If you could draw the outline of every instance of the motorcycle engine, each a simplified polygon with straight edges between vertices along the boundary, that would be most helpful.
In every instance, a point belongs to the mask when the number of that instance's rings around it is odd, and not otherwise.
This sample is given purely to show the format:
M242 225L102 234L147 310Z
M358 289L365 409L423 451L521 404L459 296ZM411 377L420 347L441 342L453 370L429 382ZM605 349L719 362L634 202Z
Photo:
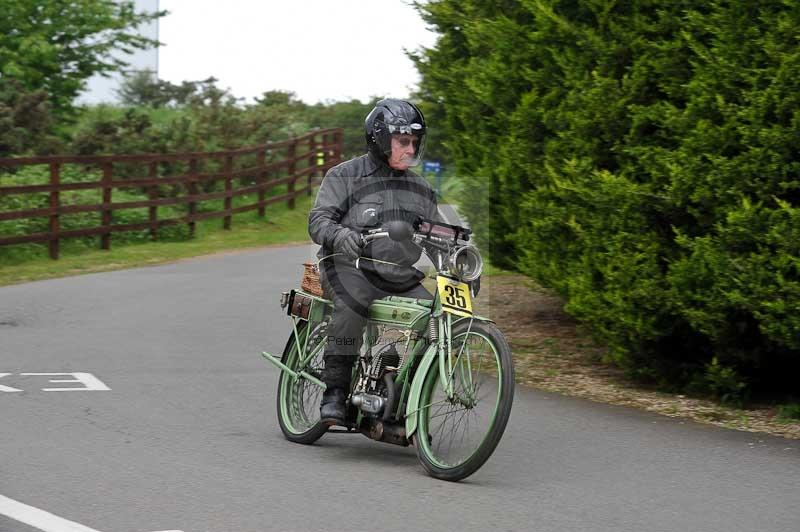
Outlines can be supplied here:
M379 415L383 410L387 402L388 393L383 378L387 371L396 370L400 365L402 360L394 343L390 343L373 356L358 389L351 395L351 404L368 414Z
M373 358L369 374L372 379L378 380L382 378L384 373L388 367L396 370L400 366L401 358L393 342L387 346L375 355Z

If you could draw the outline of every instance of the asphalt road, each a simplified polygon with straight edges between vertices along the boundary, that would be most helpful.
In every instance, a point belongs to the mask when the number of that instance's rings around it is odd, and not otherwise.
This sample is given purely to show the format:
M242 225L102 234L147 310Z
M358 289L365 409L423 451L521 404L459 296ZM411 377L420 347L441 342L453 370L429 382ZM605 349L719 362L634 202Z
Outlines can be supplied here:
M800 445L793 441L693 424L621 407L602 405L518 387L512 417L500 446L482 469L462 483L447 483L425 476L412 449L374 442L360 435L328 435L311 447L292 444L282 438L275 415L276 370L260 357L261 350L280 352L291 326L277 305L279 293L299 283L300 263L312 256L310 246L259 250L198 259L167 265L39 282L0 288L0 374L0 407L0 531L139 532L178 530L185 532L261 532L271 530L633 531L797 532L800 528ZM9 516L21 512L40 526L24 525ZM81 525L68 529L59 517ZM14 514L15 502L28 506ZM23 373L53 373L69 375L27 375ZM67 391L48 391L44 388L73 388Z

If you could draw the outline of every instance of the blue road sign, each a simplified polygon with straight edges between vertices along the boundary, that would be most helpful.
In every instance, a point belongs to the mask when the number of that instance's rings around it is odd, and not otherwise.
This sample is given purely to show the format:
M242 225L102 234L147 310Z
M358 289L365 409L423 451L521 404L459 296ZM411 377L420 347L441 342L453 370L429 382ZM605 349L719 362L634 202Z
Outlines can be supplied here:
M438 175L441 171L441 164L439 161L431 160L423 161L423 172L430 172L434 173Z

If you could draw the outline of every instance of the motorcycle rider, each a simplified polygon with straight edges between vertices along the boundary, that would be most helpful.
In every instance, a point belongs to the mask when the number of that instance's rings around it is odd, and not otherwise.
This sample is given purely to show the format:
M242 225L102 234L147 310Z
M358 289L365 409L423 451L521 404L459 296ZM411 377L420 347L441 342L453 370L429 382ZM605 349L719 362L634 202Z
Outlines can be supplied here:
M420 110L410 102L396 99L384 99L377 103L364 121L367 153L331 168L325 176L309 216L309 233L313 241L321 246L319 253L322 285L327 297L333 300L333 313L328 325L322 378L327 387L321 400L321 419L330 424L342 423L346 416L346 398L349 391L353 366L360 347L369 305L373 300L390 295L432 299L431 294L419 283L425 276L413 266L420 257L421 250L411 242L400 242L385 238L375 240L362 248L362 230L379 227L388 221L401 220L412 222L419 217L440 220L435 193L426 180L408 169L421 161L426 135L426 123Z

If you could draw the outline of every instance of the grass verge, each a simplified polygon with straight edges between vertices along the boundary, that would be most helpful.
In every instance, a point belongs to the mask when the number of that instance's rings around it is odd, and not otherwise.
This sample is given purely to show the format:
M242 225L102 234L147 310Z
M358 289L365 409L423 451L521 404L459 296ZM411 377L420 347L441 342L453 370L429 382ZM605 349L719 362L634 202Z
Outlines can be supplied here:
M80 241L64 239L61 243L60 260L50 260L46 245L31 245L22 253L15 254L13 247L6 255L0 255L0 286L52 278L123 269L156 264L221 252L270 245L310 242L307 231L308 212L314 202L312 197L304 197L297 200L295 210L290 210L284 203L267 207L265 218L258 218L255 212L234 216L231 231L222 230L222 219L205 220L196 223L196 238L188 240L165 240L116 244L112 235L112 250L106 251L91 247ZM487 263L484 268L484 276L507 275L511 273Z
M162 263L225 251L271 245L310 242L307 230L308 212L313 202L311 197L298 198L295 210L289 210L285 203L269 206L263 219L258 217L256 212L234 216L231 231L222 230L222 219L205 220L197 223L195 238L181 241L158 241L114 245L114 239L112 235L111 250L92 249L79 242L62 241L60 260L49 259L46 245L41 246L41 252L36 256L6 257L0 260L0 286L51 278L122 269Z

